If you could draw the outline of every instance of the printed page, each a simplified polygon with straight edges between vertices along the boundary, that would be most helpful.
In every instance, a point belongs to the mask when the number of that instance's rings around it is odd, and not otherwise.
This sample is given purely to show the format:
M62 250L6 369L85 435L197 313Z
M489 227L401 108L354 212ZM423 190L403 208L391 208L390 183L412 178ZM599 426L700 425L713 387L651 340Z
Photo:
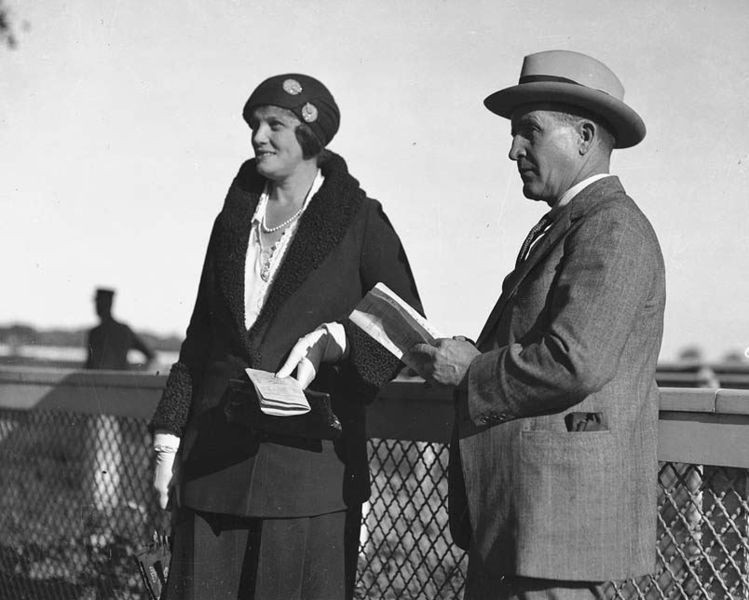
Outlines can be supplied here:
M428 321L384 284L380 282L361 300L349 317L354 323L399 359L402 359L404 353L417 343L422 343L434 344L437 338L443 337Z
M244 370L256 389L260 402L260 408L266 414L277 416L293 416L303 414L311 410L300 384L293 377L277 378L274 373L248 368Z

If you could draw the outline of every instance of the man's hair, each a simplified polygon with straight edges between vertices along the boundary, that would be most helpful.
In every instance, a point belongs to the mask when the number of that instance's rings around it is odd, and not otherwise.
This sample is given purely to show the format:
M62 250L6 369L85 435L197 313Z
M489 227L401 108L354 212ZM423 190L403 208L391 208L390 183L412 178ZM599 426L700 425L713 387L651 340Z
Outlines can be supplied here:
M604 150L609 154L614 148L616 140L611 127L602 117L588 110L574 106L566 105L558 105L560 107L552 109L559 123L571 126L576 126L582 121L592 121L595 125L599 142Z

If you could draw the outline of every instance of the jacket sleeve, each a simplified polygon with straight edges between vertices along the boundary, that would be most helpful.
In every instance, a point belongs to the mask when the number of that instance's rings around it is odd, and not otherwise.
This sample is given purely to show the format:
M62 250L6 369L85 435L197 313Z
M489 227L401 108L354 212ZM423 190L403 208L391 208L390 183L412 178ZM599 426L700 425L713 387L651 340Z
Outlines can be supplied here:
M631 213L616 208L599 210L587 216L568 234L547 307L539 317L543 323L537 335L483 354L473 360L468 372L467 401L468 414L474 423L480 424L560 412L580 402L587 396L598 391L615 377L626 341L636 322L639 311L652 292L655 279L662 271L660 252L652 231Z
M158 430L169 432L181 437L189 416L194 384L200 379L207 357L207 351L210 346L211 324L211 310L210 299L215 274L213 257L215 241L218 235L219 226L218 218L214 224L204 262L193 312L180 351L178 362L173 364L159 403L149 424L150 432Z
M365 293L381 281L423 315L423 310L414 279L403 245L382 208L381 203L367 198L365 207L366 215L366 224L360 258L360 275L362 287ZM403 366L401 362L349 320L344 322L349 348L348 362L356 384L364 393L367 400L373 399L379 387L394 377Z

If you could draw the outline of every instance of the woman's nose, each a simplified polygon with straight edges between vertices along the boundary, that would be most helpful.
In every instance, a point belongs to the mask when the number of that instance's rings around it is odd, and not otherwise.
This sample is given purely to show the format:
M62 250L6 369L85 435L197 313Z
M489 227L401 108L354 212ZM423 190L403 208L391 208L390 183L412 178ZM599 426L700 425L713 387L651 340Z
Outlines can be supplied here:
M267 128L264 124L260 124L252 131L252 140L255 145L261 144L267 141Z

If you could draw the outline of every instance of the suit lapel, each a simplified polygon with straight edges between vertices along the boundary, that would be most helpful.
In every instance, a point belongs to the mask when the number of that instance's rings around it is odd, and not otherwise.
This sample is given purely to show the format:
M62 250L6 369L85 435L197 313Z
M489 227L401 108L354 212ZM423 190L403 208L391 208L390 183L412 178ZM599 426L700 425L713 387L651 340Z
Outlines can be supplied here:
M615 190L623 191L617 177L608 177L594 182L585 188L567 205L560 210L549 229L536 245L532 247L527 259L508 275L503 284L502 293L481 331L477 342L479 346L488 339L498 323L506 306L515 293L518 287L533 269L537 265L546 257L549 252L568 232L573 222L579 218L603 196Z
M566 233L569 228L569 215L560 213L538 243L532 247L528 256L517 268L508 275L503 283L501 295L490 314L477 340L477 344L481 345L495 328L507 304L514 295L518 287L533 269L548 253Z

